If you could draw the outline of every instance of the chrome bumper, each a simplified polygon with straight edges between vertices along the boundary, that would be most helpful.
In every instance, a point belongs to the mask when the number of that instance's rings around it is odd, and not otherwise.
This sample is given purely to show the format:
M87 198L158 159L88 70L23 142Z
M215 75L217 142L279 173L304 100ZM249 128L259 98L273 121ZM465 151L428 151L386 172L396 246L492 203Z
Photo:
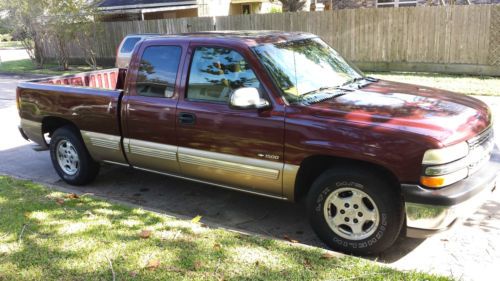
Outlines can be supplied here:
M434 234L448 229L461 219L464 219L471 215L489 198L496 187L497 179L487 185L484 190L477 194L473 197L459 204L451 206L429 205L409 202L405 204L407 231L407 236L418 238L428 237Z

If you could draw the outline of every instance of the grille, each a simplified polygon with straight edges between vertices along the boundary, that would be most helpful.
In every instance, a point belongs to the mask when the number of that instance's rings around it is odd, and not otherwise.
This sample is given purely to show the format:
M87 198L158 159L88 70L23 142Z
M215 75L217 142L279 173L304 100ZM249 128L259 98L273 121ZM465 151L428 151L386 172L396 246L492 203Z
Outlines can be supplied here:
M477 136L473 138L468 141L469 147L470 149L468 159L469 157L469 175L470 175L476 172L484 165L489 161L494 145L494 135L492 126L481 133Z
M493 140L493 130L491 125L490 127L482 132L477 136L469 140L468 143L471 149L473 149L477 147L478 146L484 145L486 143Z

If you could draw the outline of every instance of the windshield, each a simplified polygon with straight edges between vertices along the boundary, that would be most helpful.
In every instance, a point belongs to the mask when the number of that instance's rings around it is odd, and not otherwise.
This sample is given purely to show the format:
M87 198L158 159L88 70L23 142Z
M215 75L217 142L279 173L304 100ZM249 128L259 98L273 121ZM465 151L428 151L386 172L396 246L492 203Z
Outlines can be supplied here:
M293 103L302 100L302 96L306 94L311 94L320 93L322 89L334 88L339 87L357 78L363 77L362 73L352 66L333 49L319 38L306 39L274 44L265 44L254 47L254 50L261 61L282 91L288 102Z

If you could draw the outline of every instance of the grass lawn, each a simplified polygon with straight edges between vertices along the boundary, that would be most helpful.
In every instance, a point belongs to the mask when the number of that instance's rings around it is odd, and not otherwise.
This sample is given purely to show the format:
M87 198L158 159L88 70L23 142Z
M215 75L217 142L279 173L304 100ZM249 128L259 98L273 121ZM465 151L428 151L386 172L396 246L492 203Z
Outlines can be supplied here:
M47 64L41 69L37 69L28 58L23 60L10 61L2 62L0 65L0 73L7 73L34 74L59 75L65 75L78 73L80 72L91 71L90 67L86 65L71 66L69 71L64 71L58 70L58 64Z
M0 176L0 280L294 280L448 280L447 278L414 272L402 272L361 259L352 257L336 257L321 249L295 245L291 243L242 234L222 229L210 228L199 222L199 217L189 220L182 220L135 208L127 207L96 199L88 195L65 194L31 182Z
M7 42L0 42L0 49L5 48L23 48L23 46L21 42L19 41L11 41Z
M367 72L366 74L375 77L386 80L422 85L437 88L443 89L460 93L472 95L500 95L500 77L458 75L451 75L431 73L407 73L377 72L371 73Z

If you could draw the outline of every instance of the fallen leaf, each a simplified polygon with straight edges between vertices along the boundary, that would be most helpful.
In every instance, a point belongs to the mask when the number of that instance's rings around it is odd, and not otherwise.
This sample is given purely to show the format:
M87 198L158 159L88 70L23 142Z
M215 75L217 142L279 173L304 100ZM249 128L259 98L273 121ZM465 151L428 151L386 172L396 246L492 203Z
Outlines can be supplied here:
M78 199L79 197L78 195L74 193L69 193L71 194L66 194L65 197L69 199Z
M84 212L84 215L91 217L92 217L96 216L90 211L88 210Z
M150 237L152 233L150 230L143 230L139 233L139 237L142 237L140 238L146 239Z
M174 266L168 266L163 268L165 269L172 272L184 272L185 270L181 268Z
M312 265L309 259L305 258L303 263L304 265L304 267L308 268L312 268Z
M213 249L216 250L220 250L222 248L221 244L217 243L216 242L213 246Z
M146 268L150 270L154 270L158 268L160 264L160 261L157 259L151 259L150 261L149 259L147 266L146 264Z
M203 216L198 215L191 220L192 223L196 223L200 222L200 221L202 217Z
M283 238L288 241L292 243L299 243L299 241L291 238L287 235L284 235Z
M321 259L332 259L336 257L332 254L328 252L325 252L321 257Z
M201 261L195 261L193 265L195 270L198 271L202 266L202 265Z
M61 205L63 205L65 201L63 200L65 199L59 198L58 198L55 200L56 204Z

